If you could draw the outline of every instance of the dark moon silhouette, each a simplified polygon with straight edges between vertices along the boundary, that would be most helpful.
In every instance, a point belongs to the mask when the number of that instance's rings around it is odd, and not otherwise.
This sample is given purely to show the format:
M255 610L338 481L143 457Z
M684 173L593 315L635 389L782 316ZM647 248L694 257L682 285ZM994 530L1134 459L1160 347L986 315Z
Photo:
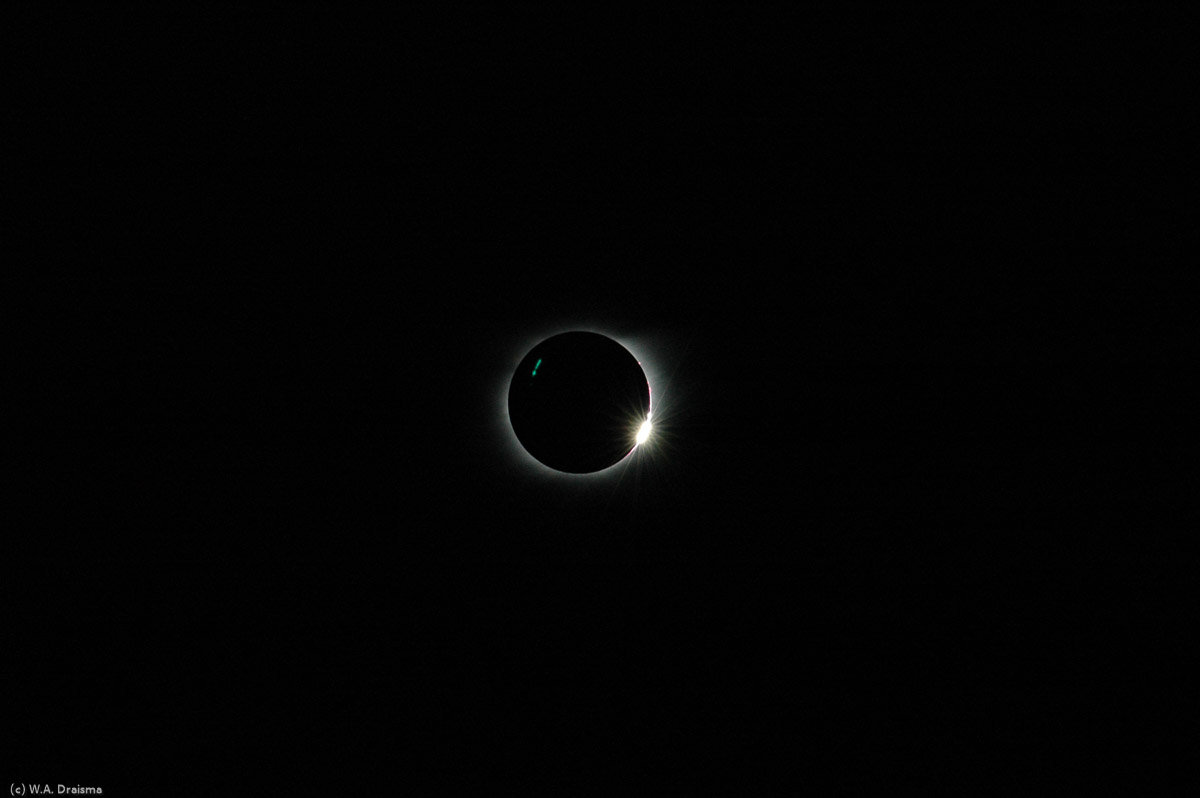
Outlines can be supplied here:
M596 333L578 331L558 334L538 344L522 360L511 380L508 401L510 420L519 442L534 458L550 468L569 473L591 473L616 464L634 448L637 432L650 411L650 390L645 374L635 357L616 341Z

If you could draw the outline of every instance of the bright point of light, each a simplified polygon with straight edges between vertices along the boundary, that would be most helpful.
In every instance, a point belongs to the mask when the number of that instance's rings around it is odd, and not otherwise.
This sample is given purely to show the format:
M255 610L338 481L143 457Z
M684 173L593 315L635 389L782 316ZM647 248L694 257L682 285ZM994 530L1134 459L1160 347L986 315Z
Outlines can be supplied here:
M651 429L651 422L647 419L641 426L637 434L636 439L637 444L643 444L648 439Z

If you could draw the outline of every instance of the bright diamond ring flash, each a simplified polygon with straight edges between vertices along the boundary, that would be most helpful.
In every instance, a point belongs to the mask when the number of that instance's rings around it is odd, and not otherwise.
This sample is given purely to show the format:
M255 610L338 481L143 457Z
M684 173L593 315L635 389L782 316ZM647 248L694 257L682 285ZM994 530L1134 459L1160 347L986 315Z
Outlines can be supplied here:
M636 443L639 445L644 443L648 439L651 429L651 422L648 420L641 425L636 437Z

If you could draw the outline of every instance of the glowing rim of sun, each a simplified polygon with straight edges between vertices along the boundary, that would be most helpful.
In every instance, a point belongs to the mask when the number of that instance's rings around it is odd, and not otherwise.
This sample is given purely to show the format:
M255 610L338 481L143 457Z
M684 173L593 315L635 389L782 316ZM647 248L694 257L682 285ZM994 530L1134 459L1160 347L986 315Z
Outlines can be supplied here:
M511 463L528 475L561 479L606 482L619 479L623 464L628 465L631 456L648 441L652 427L651 421L654 411L653 385L659 384L662 376L647 355L654 348L653 342L642 336L620 334L597 326L564 324L545 329L538 333L526 336L514 344L502 369L497 372L495 386L499 409L496 420L497 432L505 442L504 447ZM617 462L599 471L582 474L574 474L550 468L529 454L515 437L508 411L508 393L512 376L524 358L535 346L558 333L584 331L603 335L617 342L634 356L646 377L651 402L644 419L631 418L630 426L632 441L629 451Z

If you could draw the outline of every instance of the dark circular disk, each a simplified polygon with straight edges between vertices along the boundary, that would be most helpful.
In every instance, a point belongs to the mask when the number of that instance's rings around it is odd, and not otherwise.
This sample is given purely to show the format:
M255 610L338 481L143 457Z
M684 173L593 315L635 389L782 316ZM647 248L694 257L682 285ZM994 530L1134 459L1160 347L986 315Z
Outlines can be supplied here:
M635 357L616 341L598 333L575 331L558 334L539 343L522 359L511 381L508 399L509 416L517 438L530 455L548 467L568 473L589 473L602 470L620 461L634 448L636 433L650 411L650 390L645 374Z

